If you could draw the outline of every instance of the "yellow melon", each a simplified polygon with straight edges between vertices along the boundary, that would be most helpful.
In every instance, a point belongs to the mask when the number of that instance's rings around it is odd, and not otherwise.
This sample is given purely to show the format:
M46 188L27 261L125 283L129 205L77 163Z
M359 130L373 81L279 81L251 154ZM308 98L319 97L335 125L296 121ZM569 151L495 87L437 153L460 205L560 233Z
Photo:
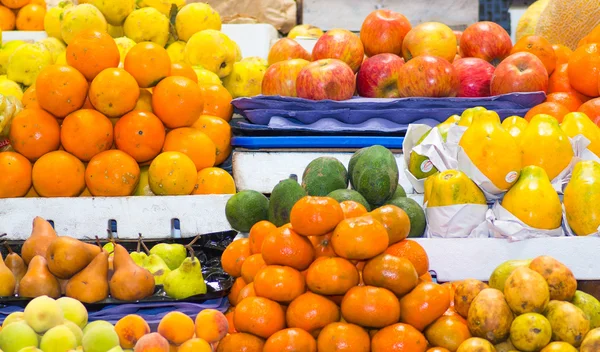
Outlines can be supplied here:
M542 36L554 44L562 44L572 49L576 48L579 41L591 31L594 27L600 23L600 0L550 0L544 10L540 15L536 29L535 34Z
M522 37L534 34L536 29L539 18L541 14L548 4L549 0L538 0L529 6L528 8L522 16L519 21L516 30L516 41L519 41Z

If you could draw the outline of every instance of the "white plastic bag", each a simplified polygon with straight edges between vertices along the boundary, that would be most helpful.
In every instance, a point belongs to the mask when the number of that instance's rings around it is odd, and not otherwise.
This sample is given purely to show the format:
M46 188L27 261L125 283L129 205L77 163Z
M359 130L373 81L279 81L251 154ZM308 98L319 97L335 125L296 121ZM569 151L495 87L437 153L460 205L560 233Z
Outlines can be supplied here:
M428 225L427 228L426 236L430 238L484 238L489 236L488 231L473 231L483 223L485 223L488 206L479 204L460 204L456 205L433 207L427 207L425 211Z
M505 238L511 241L518 241L532 238L555 237L565 236L562 226L551 230L536 229L526 224L507 210L497 201L488 211L486 215L486 221L492 237L499 238Z

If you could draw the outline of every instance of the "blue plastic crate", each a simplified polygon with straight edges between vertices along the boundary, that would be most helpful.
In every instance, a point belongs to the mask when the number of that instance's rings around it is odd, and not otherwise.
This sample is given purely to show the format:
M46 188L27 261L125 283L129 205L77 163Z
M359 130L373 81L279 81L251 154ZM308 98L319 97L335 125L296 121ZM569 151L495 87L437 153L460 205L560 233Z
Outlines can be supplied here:
M502 26L507 32L511 33L511 17L509 11L510 5L516 4L528 6L536 0L480 0L479 3L479 19L482 21L489 21L494 22Z

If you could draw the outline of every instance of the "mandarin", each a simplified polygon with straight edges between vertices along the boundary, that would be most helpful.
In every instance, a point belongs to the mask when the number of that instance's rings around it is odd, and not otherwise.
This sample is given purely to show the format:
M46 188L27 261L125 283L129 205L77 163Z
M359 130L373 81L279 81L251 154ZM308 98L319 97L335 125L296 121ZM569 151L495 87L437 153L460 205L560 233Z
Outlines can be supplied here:
M140 168L136 161L130 156L124 152L119 150L107 150L96 155L89 161L85 174L87 187L92 195L97 196L130 196L134 191L140 179Z
M35 161L46 153L59 149L60 141L60 128L56 119L45 110L32 108L34 109L25 109L18 113L13 119L9 135L10 142L15 151L23 155L31 161Z
M173 63L172 62L169 76L180 76L185 77L190 79L196 83L198 83L198 78L192 66L186 63Z
M13 152L7 151L5 152L0 152L0 175L3 175L0 178L0 198L7 198L22 197L26 195L31 188L32 182L32 166L29 160L20 154Z
M306 291L306 283L303 275L297 270L291 267L275 265L268 265L259 270L254 278L254 289L257 296L267 298L283 304L289 303ZM244 262L245 265L252 256L251 256Z
M315 293L323 295L343 295L351 288L359 284L359 272L356 267L349 261L343 258L337 257L320 257L313 262L307 270L306 277L306 281L308 289Z
M570 84L574 89L583 94L594 97L599 96L599 80L598 78L600 70L600 43L592 43L581 46L572 53L568 63L568 75Z
M390 291L383 288L371 286L355 286L349 290L344 296L341 306L341 312L345 321L365 327L376 328L382 328L395 323L400 319L400 304L397 297Z
M96 155L104 151L111 149L113 142L113 126L110 120L105 116L99 112L91 109L82 109L69 114L63 121L61 128L61 146L68 152L74 155L83 161L88 161Z
M215 146L215 165L220 165L228 158L232 151L231 140L232 134L230 125L223 119L215 116L205 115L201 115L199 119L192 125L192 127L206 134L213 142Z
M305 236L319 236L324 235L332 231L344 218L343 210L338 202L334 199L330 197L316 197L306 196L297 201L292 208L290 215L290 222L295 231L299 234Z
M340 222L333 232L332 242L333 248L336 254L344 258L352 260L365 260L376 256L384 252L388 246L389 241L389 237L385 227L379 222L369 215L347 219Z
M261 253L262 245L265 237L270 231L278 229L275 225L270 222L266 220L262 220L253 225L250 231L248 236L250 243L250 252L253 254Z
M274 301L261 297L247 297L237 304L234 316L234 324L237 331L242 332L250 333L259 337L268 338L275 333L285 328L285 316L282 307Z
M577 110L583 103L579 97L575 93L571 92L556 92L548 94L546 98L546 102L554 102L560 104L565 107L571 112L577 111Z
M5 6L0 6L0 29L4 31L9 31L14 29L16 24L15 20L16 18L14 13L12 10Z
M192 194L236 194L236 189L234 179L228 172L222 169L214 167L201 169L198 173L197 180Z
M241 269L244 262L251 254L250 251L250 243L249 239L238 239L229 244L223 252L221 256L221 262L223 270L230 275L236 277L241 277ZM248 285L248 282L244 283Z
M194 189L197 177L197 172L194 163L189 157L182 153L178 152L163 152L156 157L150 165L149 172L149 182L152 192L158 195L190 195Z
M559 103L555 102L545 102L535 106L528 111L523 118L529 122L535 116L539 114L546 114L552 116L557 119L558 123L562 122L563 117L571 111L565 106Z
M67 152L58 150L45 154L36 161L32 170L32 181L36 192L43 197L75 197L81 194L85 187L85 167L81 161L71 154Z
M88 88L88 84L84 76L73 67L65 65L52 65L44 68L39 74L36 80L35 87L36 98L39 106L58 118L62 118L82 107L86 99Z
M412 240L404 240L390 246L384 253L400 257L404 257L411 261L417 272L419 276L425 275L429 270L429 260L426 252L424 248L418 243Z
M116 68L119 66L120 56L118 47L112 37L105 32L92 29L86 29L78 32L68 46L66 52L66 59L68 64L81 72L88 81L92 81L99 73L108 68Z
M265 236L262 244L261 251L263 258L268 265L286 265L301 271L307 269L314 259L314 248L307 238L298 234L292 229L284 226L271 231Z
M297 351L308 352L317 352L317 344L314 337L304 330L295 328L289 328L280 331L272 335L266 342L264 346L263 352Z
M428 343L424 336L417 330L413 327L407 324L398 323L386 327L378 331L373 337L371 343L371 352L426 352L428 345Z
M19 9L17 14L15 23L18 30L25 31L44 31L44 20L46 13L46 7L41 5L33 4L28 4ZM8 4L3 2L5 5L9 6Z
M171 60L166 50L162 47L152 42L140 42L128 51L124 61L124 69L134 77L141 88L147 88L156 86L159 82L170 74L171 68Z
M190 158L193 162L197 171L210 167L215 165L216 148L214 142L204 133L194 128L188 127L182 127L170 131L166 136L162 150L165 152L179 152L184 154Z
M136 110L128 113L119 119L114 127L114 136L116 147L130 155L138 162L142 163L153 159L160 153L165 140L166 134L164 126L158 117L150 112L140 111Z
M307 292L295 298L289 305L286 312L286 318L287 326L293 328L299 328L308 332L314 336L318 336L321 329L331 323L339 321L340 317L340 309L334 302L323 296L311 292Z
M164 79L153 89L152 107L154 112L163 122L168 128L191 127L201 114L203 110L203 100L200 88L196 83L188 78L177 76L172 76Z
M545 67L549 76L553 72L556 66L556 62L557 60L556 55L551 43L546 39L540 36L534 35L528 35L530 36L525 36L518 40L511 50L511 54L519 52L528 52L533 54L541 60Z
M199 85L204 102L203 115L208 115L220 117L226 121L230 121L233 114L233 106L231 105L232 97L228 90L220 84L201 84Z
M133 77L123 69L115 68L108 68L99 73L92 82L89 91L90 101L94 107L108 117L119 117L134 109L138 100L140 92L137 83Z
M325 326L319 334L317 342L319 352L370 352L370 338L368 333L361 327L357 325L341 322L335 322Z

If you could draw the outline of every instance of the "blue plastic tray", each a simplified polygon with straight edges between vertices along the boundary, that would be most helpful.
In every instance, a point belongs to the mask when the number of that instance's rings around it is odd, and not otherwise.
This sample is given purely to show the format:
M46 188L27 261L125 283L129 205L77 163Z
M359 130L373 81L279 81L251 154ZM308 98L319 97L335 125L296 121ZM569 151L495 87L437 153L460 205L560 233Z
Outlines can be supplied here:
M253 149L270 149L283 148L287 149L298 148L359 148L368 147L374 145L381 145L387 148L396 149L402 148L404 137L355 136L297 136L275 137L240 137L232 137L232 146L240 148Z

